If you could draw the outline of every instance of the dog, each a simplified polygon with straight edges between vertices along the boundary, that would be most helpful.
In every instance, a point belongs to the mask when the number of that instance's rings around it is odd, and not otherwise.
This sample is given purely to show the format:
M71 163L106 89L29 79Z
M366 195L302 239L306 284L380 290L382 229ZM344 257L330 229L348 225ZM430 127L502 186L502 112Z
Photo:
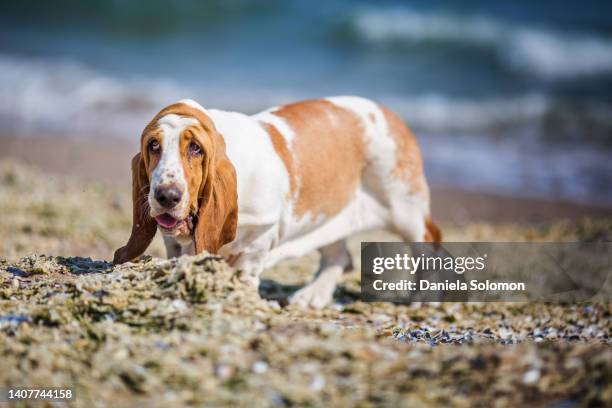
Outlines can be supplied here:
M168 257L207 252L221 255L233 266L243 270L251 283L257 288L261 272L285 258L298 257L318 248L321 255L320 267L311 282L292 296L290 302L304 307L323 308L333 300L334 289L344 273L353 267L344 239L357 232L377 228L389 228L407 242L441 242L441 233L430 217L430 196L419 148L412 133L399 117L387 108L367 99L353 96L339 96L299 102L277 107L252 115L204 108L194 100L182 100L161 110L145 128L141 136L140 151L132 160L133 196L133 223L131 235L126 245L115 252L113 263L118 264L133 260L144 253L158 230L162 233Z

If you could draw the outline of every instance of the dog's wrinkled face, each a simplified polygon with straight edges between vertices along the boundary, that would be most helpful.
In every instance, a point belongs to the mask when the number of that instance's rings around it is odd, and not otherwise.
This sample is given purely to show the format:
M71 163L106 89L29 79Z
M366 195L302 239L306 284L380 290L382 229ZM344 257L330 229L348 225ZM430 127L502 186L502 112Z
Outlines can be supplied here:
M206 130L199 121L192 117L175 114L167 114L149 125L143 134L141 147L141 151L150 185L148 193L148 203L150 207L150 216L154 218L163 234L170 236L190 235L193 229L193 219L198 211L198 200L204 177L203 163L210 148L210 138Z
M203 251L215 253L224 245L235 239L238 213L236 171L225 152L225 141L204 109L193 100L182 100L161 110L146 127L141 136L141 150L132 160L132 194L133 208L132 231L127 244L115 251L113 263L122 263L132 260L144 253L159 228L164 235L175 237L186 243L190 238L197 254Z

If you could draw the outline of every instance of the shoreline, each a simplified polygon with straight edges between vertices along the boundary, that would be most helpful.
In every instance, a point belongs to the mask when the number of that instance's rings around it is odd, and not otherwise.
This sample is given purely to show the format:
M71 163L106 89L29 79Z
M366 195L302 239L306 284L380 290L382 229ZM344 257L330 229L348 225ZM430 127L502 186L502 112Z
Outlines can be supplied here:
M31 137L0 135L0 160L13 160L47 173L49 177L68 175L87 181L99 182L129 191L131 181L130 170L130 160L138 149L137 143L131 144L113 140L102 142L94 140L83 141L59 137ZM544 199L503 196L493 193L468 191L452 187L434 185L431 188L433 218L439 222L461 225L474 222L510 223L527 224L563 220L578 220L585 217L612 217L612 207L605 207L562 201L553 201Z

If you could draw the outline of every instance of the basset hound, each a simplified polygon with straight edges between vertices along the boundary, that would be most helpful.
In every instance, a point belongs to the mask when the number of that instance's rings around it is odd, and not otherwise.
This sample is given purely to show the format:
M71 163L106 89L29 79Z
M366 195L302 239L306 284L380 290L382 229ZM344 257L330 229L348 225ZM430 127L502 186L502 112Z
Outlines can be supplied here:
M204 108L194 100L182 100L161 110L145 128L141 137L141 151L132 160L133 186L133 224L129 242L114 253L114 263L125 263L143 254L159 229L163 235L169 257L199 253L203 251L220 254L234 266L244 270L256 287L261 271L285 258L302 256L315 248L321 252L321 265L312 282L292 296L291 302L307 307L321 308L331 302L334 290L344 271L351 268L351 259L343 240L359 231L385 227L399 234L407 242L439 242L442 234L430 218L429 191L417 142L400 118L388 109L367 99L349 96L340 96L299 102L277 107L252 115Z

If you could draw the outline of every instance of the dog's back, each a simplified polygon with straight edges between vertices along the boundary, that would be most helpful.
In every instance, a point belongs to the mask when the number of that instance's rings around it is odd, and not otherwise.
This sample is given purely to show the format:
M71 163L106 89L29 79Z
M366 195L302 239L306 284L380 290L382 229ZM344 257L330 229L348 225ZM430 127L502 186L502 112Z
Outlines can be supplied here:
M311 250L323 247L359 231L375 228L387 227L397 233L406 241L437 241L441 239L439 231L430 218L429 205L429 190L425 179L420 151L415 138L399 117L388 109L364 98L346 96L299 102L271 109L251 117L265 129L278 156L282 161L286 171L288 186L281 200L285 203L281 211L277 242L265 264L269 266L286 257L299 256Z

